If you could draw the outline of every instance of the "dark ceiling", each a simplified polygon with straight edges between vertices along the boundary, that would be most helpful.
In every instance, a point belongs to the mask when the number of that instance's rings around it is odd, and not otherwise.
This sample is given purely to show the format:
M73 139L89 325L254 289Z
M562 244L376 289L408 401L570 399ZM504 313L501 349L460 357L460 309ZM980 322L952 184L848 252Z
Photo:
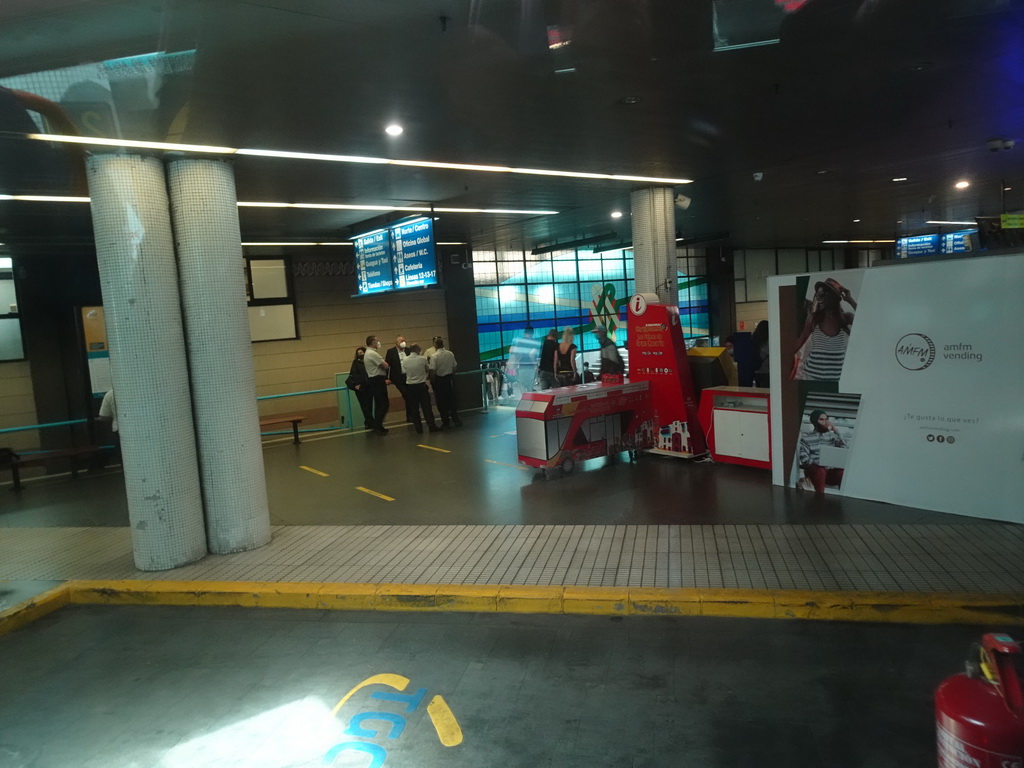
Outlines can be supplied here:
M237 0L5 0L0 6L0 79L140 54L195 50L149 79L108 96L114 117L91 131L126 138L448 162L694 179L677 190L693 200L675 215L679 237L750 247L815 245L826 239L881 239L936 230L929 220L962 221L1024 208L1024 146L992 152L986 142L1024 139L1024 17L1020 0L522 0L304 0L252 2ZM471 242L476 249L543 247L587 238L628 241L631 182L235 156L239 200L484 208L557 210L559 215L444 214L438 219L439 238ZM0 130L0 193L67 194L69 149L21 139L25 128L6 110ZM337 241L389 219L371 212L241 208L244 241ZM38 244L88 236L85 206L0 202L0 240ZM96 93L69 89L61 98L71 114ZM406 128L397 139L382 131L393 120ZM960 178L972 182L964 191L953 187Z

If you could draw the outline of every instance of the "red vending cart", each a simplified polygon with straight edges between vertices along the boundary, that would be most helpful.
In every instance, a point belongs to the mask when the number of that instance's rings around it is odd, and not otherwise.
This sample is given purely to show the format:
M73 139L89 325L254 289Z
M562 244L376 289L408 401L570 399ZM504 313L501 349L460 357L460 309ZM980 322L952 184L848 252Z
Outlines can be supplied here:
M560 468L565 473L572 472L577 464L586 459L627 451L650 448L654 445L654 423L648 381L612 384L594 383L523 394L516 411L519 463L542 469L549 474Z

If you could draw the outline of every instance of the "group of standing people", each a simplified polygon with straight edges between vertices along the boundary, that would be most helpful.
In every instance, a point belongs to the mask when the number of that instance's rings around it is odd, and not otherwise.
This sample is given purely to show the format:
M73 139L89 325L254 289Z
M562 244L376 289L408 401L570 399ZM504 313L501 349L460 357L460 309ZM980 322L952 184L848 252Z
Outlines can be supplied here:
M540 344L533 339L534 329L528 326L524 330L524 335L516 339L511 346L506 373L511 366L524 392L534 391L536 382L536 389L544 390L559 386L567 386L579 383L583 380L577 368L576 357L578 348L574 341L574 333L571 327L565 327L559 341L557 329L550 329ZM607 330L602 326L597 326L594 331L600 346L600 374L602 378L608 375L622 375L625 370L625 365L613 340L608 337Z
M406 415L417 433L422 433L424 422L431 433L450 426L461 426L455 398L454 375L457 369L457 361L440 336L435 336L425 354L418 344L408 345L404 337L398 335L394 346L381 355L381 343L374 334L366 337L366 345L356 348L346 386L355 393L364 417L366 428L382 435L389 433L383 422L389 410L388 384L394 384L402 396L406 409ZM428 382L433 391L441 424L437 424L432 407Z

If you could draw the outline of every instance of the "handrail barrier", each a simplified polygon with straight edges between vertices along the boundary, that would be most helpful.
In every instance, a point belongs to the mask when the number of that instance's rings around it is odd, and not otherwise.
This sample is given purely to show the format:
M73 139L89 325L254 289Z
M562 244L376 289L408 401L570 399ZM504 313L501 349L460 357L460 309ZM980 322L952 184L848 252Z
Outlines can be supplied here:
M256 398L257 402L336 392L337 398L339 427L305 427L300 429L299 433L317 433L347 431L354 432L362 429L354 423L353 414L362 415L357 401L353 406L351 390L342 384L338 386L319 389L260 396ZM36 430L40 430L87 425L95 419L89 418L20 426L0 428L0 435ZM459 377L478 376L480 381L481 405L466 410L478 409L487 412L490 408L490 399L487 392L486 369L482 368L465 371L458 371L454 375ZM53 452L61 449L41 449L37 450L17 450L20 455L35 455ZM264 436L293 435L292 430L276 430L260 433ZM348 372L336 374L336 381L342 381L348 376ZM100 448L111 448L114 446L100 446Z

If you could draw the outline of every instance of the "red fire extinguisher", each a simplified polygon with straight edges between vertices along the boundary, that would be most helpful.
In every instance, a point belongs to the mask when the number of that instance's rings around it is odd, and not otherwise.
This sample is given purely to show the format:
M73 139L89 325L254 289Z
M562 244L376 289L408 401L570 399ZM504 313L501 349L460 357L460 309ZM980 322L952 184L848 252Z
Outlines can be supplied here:
M1024 768L1024 656L1021 645L1004 633L984 634L980 645L975 644L966 665L966 671L946 679L938 688L935 695L937 728L938 764L941 768Z

